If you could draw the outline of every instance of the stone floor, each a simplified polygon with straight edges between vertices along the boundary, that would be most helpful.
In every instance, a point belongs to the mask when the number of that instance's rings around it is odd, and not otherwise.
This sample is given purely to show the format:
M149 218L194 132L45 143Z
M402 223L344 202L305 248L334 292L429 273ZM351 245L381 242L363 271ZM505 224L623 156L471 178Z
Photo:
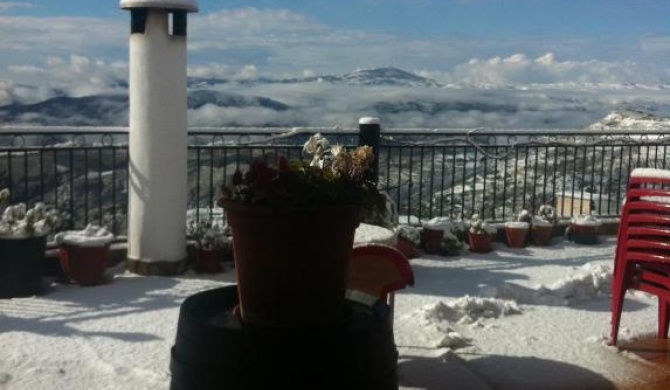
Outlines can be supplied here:
M622 390L670 390L670 339L659 340L657 339L644 339L620 346L620 349L634 354L642 358L655 364L649 370L653 370L650 374L648 383L642 386L637 386L633 388L621 389Z

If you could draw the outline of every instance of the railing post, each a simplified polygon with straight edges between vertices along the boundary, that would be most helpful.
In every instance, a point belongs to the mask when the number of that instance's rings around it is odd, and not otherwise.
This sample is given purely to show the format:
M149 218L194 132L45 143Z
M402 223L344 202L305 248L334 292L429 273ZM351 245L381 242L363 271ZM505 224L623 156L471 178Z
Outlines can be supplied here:
M359 119L359 146L369 146L373 148L374 158L373 169L369 179L375 183L378 183L379 177L379 147L381 135L381 128L379 118L365 117Z

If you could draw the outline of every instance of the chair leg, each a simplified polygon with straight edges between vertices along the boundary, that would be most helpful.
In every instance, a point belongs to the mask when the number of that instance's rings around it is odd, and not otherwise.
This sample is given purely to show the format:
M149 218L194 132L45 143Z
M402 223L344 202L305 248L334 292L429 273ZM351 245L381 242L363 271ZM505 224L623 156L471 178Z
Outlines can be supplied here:
M621 267L622 269L617 274L612 283L611 314L611 324L610 345L616 345L618 338L618 334L624 299L627 288L626 278L629 274L628 268Z
M670 325L670 301L663 298L659 296L658 309L658 339L668 339L668 329Z
M394 310L395 296L395 292L392 291L387 294L387 305L388 303L390 310L390 314L389 312L390 319L391 331L393 331L394 319Z

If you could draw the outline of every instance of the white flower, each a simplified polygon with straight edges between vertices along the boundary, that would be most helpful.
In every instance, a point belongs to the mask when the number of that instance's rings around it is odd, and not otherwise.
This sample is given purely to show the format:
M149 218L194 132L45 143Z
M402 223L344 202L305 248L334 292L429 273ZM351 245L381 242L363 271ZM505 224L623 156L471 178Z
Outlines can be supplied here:
M46 206L43 202L39 202L35 204L33 208L35 211L41 215L43 215L46 210Z
M420 229L410 226L399 226L397 229L397 233L399 237L402 237L412 242L416 245L419 245L421 240L420 235Z
M38 216L37 212L33 209L31 209L27 211L25 215L25 218L29 224L32 223L34 223L37 219L38 221Z
M192 220L188 222L187 229L188 234L195 242L195 247L199 249L210 250L224 249L229 244L230 240L227 236L227 231L226 226L220 226L208 221L204 221L196 222Z
M5 189L0 190L0 203L1 203L9 199L10 194L9 190L5 188Z
M479 214L473 214L470 221L470 227L469 231L474 234L478 234L489 233L488 228L488 224L483 220Z
M35 235L39 236L41 235L48 234L50 231L49 227L46 224L44 219L40 219L42 220L37 221L33 226L35 233Z
M21 203L4 207L0 207L0 236L4 236L27 237L51 233L54 229L60 225L60 214L55 210L46 211L46 207L44 203L38 201L33 208L27 209L26 203ZM9 192L6 188L0 191L0 203L5 204L9 197Z
M346 152L345 146L341 145L338 144L331 147L331 153L335 159L339 154L344 153Z
M329 142L324 136L318 133L310 137L303 147L303 152L309 155L313 155L312 161L310 162L310 166L316 167L323 168L324 164L324 159L327 153L331 152Z
M321 133L316 133L310 137L303 147L303 151L307 154L313 155L314 154L318 154L323 155L329 147L329 142Z
M4 211L2 218L5 221L9 224L10 224L14 223L14 206L8 206Z
M28 226L25 220L21 220L12 227L12 232L11 234L16 237L26 237L29 235Z

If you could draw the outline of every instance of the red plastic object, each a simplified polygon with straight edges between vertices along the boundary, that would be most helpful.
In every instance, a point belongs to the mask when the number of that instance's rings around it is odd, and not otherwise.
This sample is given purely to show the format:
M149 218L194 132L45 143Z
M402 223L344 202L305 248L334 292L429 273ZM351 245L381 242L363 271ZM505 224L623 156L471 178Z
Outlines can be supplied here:
M630 178L624 206L621 215L614 266L614 277L612 285L611 332L610 343L616 345L625 294L628 289L639 290L658 296L658 321L657 338L667 340L670 323L670 171L656 170L659 175L646 175L654 170L634 170Z
M347 289L363 291L381 298L392 292L403 288L408 285L414 286L414 275L407 258L395 248L387 245L379 244L364 244L353 247L347 285Z
M414 275L408 260L400 251L391 246L371 243L358 245L353 248L349 269L347 285L347 291L361 292L365 295L379 299L383 299L389 306L391 319L393 318L395 295L395 291L414 284Z

